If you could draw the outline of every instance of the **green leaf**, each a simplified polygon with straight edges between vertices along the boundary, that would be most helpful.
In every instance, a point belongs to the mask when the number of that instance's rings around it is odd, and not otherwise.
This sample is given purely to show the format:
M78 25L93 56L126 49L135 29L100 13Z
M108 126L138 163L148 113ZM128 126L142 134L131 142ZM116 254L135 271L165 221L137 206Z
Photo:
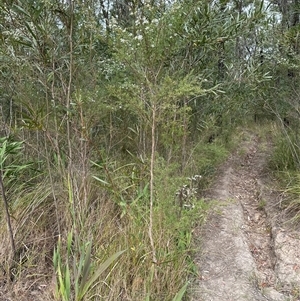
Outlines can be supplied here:
M14 4L13 7L16 12L19 13L23 14L28 17L31 18L30 14L21 7L21 6Z
M34 39L35 41L36 46L35 44L36 47L37 45L37 38L35 34L31 28L29 23L27 22L24 23L24 24Z
M84 290L85 286L87 283L88 277L90 272L91 262L91 243L89 243L85 256L84 266L83 267L81 283L78 294L81 295L81 294ZM83 298L83 295L82 296Z
M67 256L69 257L71 252L73 239L73 230L72 230L68 233L67 240Z
M65 271L65 287L66 299L69 300L70 300L71 294L71 279L69 266L67 263Z
M94 176L92 177L101 183L105 185L109 185L109 183L104 180L101 179L96 176Z
M80 295L78 296L78 300L81 300L93 284L108 267L122 254L126 251L124 250L116 253L109 258L102 264L100 265L88 282L86 282L84 286L80 292Z
M187 282L180 290L176 295L173 300L174 301L181 301L185 293L189 283Z

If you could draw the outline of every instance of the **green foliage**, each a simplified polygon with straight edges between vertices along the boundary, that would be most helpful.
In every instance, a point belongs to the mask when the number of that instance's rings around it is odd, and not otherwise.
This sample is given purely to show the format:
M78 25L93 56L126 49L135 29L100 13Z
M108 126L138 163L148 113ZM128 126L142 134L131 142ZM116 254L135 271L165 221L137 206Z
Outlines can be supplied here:
M55 270L57 277L57 284L56 291L57 297L61 297L63 301L67 301L72 300L79 301L83 300L84 296L88 293L92 286L106 270L124 251L117 252L106 260L106 261L95 268L93 274L91 274L92 269L91 256L91 242L87 243L80 246L79 253L74 253L73 240L73 233L71 232L67 236L66 255L66 259L63 263L62 256L63 258L61 238L59 241L56 250L54 250L53 261ZM77 255L79 255L79 259L77 262Z
M284 192L284 197L281 204L281 208L285 211L287 217L292 224L298 225L300 220L300 204L299 197L300 193L299 189L300 185L299 169L300 159L300 154L298 134L298 129L293 129L289 126L284 125L283 120L280 120L280 125L275 126L272 133L274 148L270 158L269 167L276 172L275 173L278 180L278 184Z
M137 160L137 163L132 163L121 166L116 166L116 162L108 162L100 164L92 162L97 169L99 173L104 173L106 178L101 178L95 175L93 177L105 190L110 192L113 198L122 211L121 216L126 214L128 205L137 203L141 199L148 199L149 194L148 191L148 187L149 183L148 174L146 170L147 166L146 163L141 160Z
M186 169L185 173L199 174L203 176L208 177L203 179L204 183L207 183L212 175L213 176L217 166L221 163L227 158L228 154L228 150L224 146L224 144L217 141L214 143L205 143L205 141L200 141L194 146L193 150L193 155L190 159L189 165Z
M16 141L12 141L12 139L8 137L2 137L0 140L0 167L3 174L3 179L6 185L14 184L14 182L18 182L18 180L23 172L27 170L31 167L33 163L21 163L20 158L24 149L23 142ZM22 182L17 184L22 185Z
M283 201L283 207L287 214L289 221L290 222L295 225L299 225L300 219L300 175L298 171L296 172L285 172L280 176L284 177L284 183L286 187L284 190L285 195L285 199Z
M180 290L176 295L173 300L174 301L181 301L185 293L188 286L188 283L186 283Z
M178 218L178 207L175 193L178 188L185 183L186 179L179 175L179 170L180 166L175 164L167 165L165 159L159 158L156 164L155 170L156 176L155 188L156 192L156 200L154 206L153 218L154 240L157 251L158 265L153 265L148 239L148 232L149 196L148 192L144 193L138 198L133 197L138 194L139 188L135 185L136 193L133 189L129 195L135 200L127 202L126 209L122 216L120 223L126 225L120 234L120 238L115 232L113 242L109 246L109 250L113 250L122 243L125 243L129 251L126 254L126 259L119 263L126 279L132 283L132 292L129 288L127 293L134 299L138 299L143 300L147 295L151 296L151 300L161 299L166 300L173 300L174 296L186 282L190 273L195 273L195 266L192 260L192 230L196 224L201 224L205 219L209 205L202 200L193 199L196 208L189 210L183 210L180 218ZM102 232L101 238L104 239L107 229ZM132 276L128 280L127 270ZM158 277L161 280L157 282L154 277ZM153 274L148 272L153 270ZM121 182L119 178L118 185ZM110 193L109 187L107 192Z
M282 131L279 129L277 127L273 134L274 138L274 150L270 159L270 167L275 170L280 171L294 171L298 170L300 162L300 151L298 143L298 136L295 132L289 131Z
M148 2L141 5L135 2L123 2L101 3L89 0L69 2L42 0L37 1L0 2L0 62L1 124L7 133L13 133L18 141L26 141L26 147L15 141L1 140L0 156L7 186L14 181L26 183L20 175L28 169L28 158L34 158L42 171L36 181L34 188L23 185L9 186L14 212L19 220L17 238L21 241L35 241L35 237L44 234L45 246L35 245L36 249L53 249L54 242L49 242L47 237L69 233L66 245L60 240L55 248L54 259L58 283L57 292L63 300L87 298L94 293L115 301L123 291L133 300L181 300L187 288L187 281L194 268L191 258L192 230L197 221L205 221L207 206L201 199L201 190L210 180L216 168L228 155L225 147L231 147L235 128L257 117L261 119L293 115L293 119L299 121L298 94L298 73L297 24L286 28L283 23L287 16L277 17L279 13L274 5L265 5L263 1L231 3L227 1ZM283 135L279 133L271 163L274 169L280 170L297 169L299 165L298 139L296 127ZM194 210L178 210L175 193L179 188L189 183L187 177L198 174L203 176L198 195L190 199L194 206ZM154 187L153 234L158 260L157 265L152 262L149 238L149 216L151 148L154 140ZM128 250L119 262L120 269L108 273L104 264L97 269L91 262L91 243L85 243L84 235L93 238L95 256L108 265L118 257L120 248ZM104 276L106 285L97 285L97 278ZM287 10L291 15L293 8L287 2ZM106 254L115 254L106 262Z
M2 137L0 140L0 184L2 197L4 204L7 225L10 237L12 255L14 258L16 250L11 221L9 210L9 205L6 191L7 185L4 184L4 180L8 177L12 175L16 176L19 172L28 167L28 165L14 164L14 162L7 163L7 159L15 155L20 155L22 147L22 142L16 142L10 141L8 137Z

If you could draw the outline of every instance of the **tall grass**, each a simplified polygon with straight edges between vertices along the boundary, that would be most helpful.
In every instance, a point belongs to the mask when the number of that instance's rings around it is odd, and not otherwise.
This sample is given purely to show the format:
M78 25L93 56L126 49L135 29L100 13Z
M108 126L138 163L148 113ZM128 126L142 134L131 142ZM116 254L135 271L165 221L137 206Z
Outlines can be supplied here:
M270 168L274 170L282 189L286 196L282 203L282 209L288 213L289 221L295 224L299 224L300 220L300 174L299 170L300 164L300 143L299 139L298 128L285 127L282 119L280 124L273 127L273 137L274 149L270 157Z
M16 254L13 267L7 264L7 235L3 219L1 219L1 264L9 275L10 281L17 284L25 279L39 283L47 284L47 288L40 293L45 300L66 300L73 300L76 295L78 300L180 300L184 297L188 280L195 269L193 262L192 231L196 223L201 223L205 218L208 206L202 199L194 198L195 208L192 210L184 210L179 219L176 198L176 192L180 186L190 183L188 179L178 172L179 166L175 164L169 166L162 158L158 158L155 164L155 201L153 207L153 239L158 262L153 262L148 232L149 226L149 191L146 179L136 179L132 174L142 167L135 165L120 166L115 162L112 173L118 192L98 181L97 178L103 177L102 168L91 168L87 180L88 201L84 203L80 188L81 179L73 177L71 185L69 180L61 181L52 181L44 174L34 180L34 185L18 187L14 185L10 190L10 209L13 220L14 235L16 243ZM95 277L96 270L121 250L126 250L120 257ZM89 281L93 280L80 296L76 287L84 287L81 281ZM52 179L61 179L58 170L52 169ZM68 233L73 233L72 240L68 239ZM55 193L57 202L52 201ZM88 267L89 273L82 273ZM24 293L20 284L20 294ZM51 285L55 278L57 284Z
M295 171L299 168L300 164L300 152L299 137L297 132L287 129L281 127L277 125L273 125L273 135L274 149L271 156L270 161L270 167L275 170L280 171Z
M30 292L25 290L23 283L29 281L44 289L38 289L37 300L131 300L136 301L150 300L179 301L187 297L188 285L191 275L195 276L196 268L193 259L193 230L195 226L204 223L209 206L201 197L201 191L209 183L216 168L228 155L219 136L214 142L201 141L190 143L190 151L186 153L186 163L183 169L181 163L169 158L164 158L158 151L153 165L154 176L153 180L152 243L149 236L150 218L149 158L138 157L130 153L126 153L126 158L120 154L109 156L103 150L97 151L95 146L84 153L85 146L72 150L73 160L69 166L67 160L56 160L56 149L36 150L41 160L36 163L38 168L14 180L12 185L8 185L9 206L16 249L13 265L8 260L8 236L6 232L4 219L0 218L0 245L1 265L8 282L18 288L19 295L25 295ZM180 207L176 194L181 187L191 184L191 178L196 175L202 175L201 182L197 183L198 192L191 196L187 208ZM155 249L156 261L153 260L153 249ZM14 300L19 301L18 297L13 296ZM58 152L64 154L64 148ZM26 155L30 158L30 149Z
M289 217L289 220L291 223L299 226L300 224L300 173L298 172L290 176L290 181L286 187L284 191L287 196L285 201L284 204Z

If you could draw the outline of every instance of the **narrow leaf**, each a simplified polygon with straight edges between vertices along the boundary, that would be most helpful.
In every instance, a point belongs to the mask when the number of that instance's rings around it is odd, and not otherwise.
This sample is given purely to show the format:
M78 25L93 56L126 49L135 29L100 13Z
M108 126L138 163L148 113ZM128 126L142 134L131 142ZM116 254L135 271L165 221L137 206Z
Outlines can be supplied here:
M30 18L31 18L31 17L28 12L24 10L21 6L14 4L13 7L15 11L23 14Z
M70 300L71 292L71 281L70 272L69 265L66 266L65 275L65 284L66 296L67 300Z
M91 278L84 286L81 292L79 300L81 300L86 293L93 284L108 267L122 254L126 251L124 250L119 252L118 252L113 255L109 258L102 264L99 267Z
M90 272L91 260L91 242L88 246L85 256L85 260L83 268L81 283L79 290L79 296L84 289L85 284L86 285L88 277Z
M185 293L188 286L188 283L186 283L180 290L176 295L173 300L174 301L181 301Z
M105 185L109 185L109 183L104 180L101 179L95 176L92 177L101 183Z

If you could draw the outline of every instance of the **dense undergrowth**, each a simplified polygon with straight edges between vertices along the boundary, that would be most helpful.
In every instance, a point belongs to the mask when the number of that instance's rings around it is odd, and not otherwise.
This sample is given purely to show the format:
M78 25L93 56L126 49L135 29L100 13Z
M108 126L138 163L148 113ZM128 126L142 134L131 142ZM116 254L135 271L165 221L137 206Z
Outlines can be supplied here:
M275 125L273 125L272 132L272 137L274 148L270 158L269 165L270 169L274 172L274 175L278 181L278 187L282 192L282 196L280 199L279 208L285 212L290 223L295 226L299 226L300 218L300 174L299 170L300 166L300 153L299 130L299 120L293 118L289 119L283 118L279 118L279 122Z
M44 300L180 300L186 289L186 285L196 273L193 261L192 233L195 226L204 223L209 206L201 197L201 192L209 183L217 167L227 156L228 152L219 139L212 143L200 141L191 149L187 163L183 170L181 165L175 162L170 163L158 156L155 162L155 199L152 218L153 238L157 261L153 262L151 243L149 233L149 201L148 162L135 159L125 165L120 161L106 159L98 162L90 161L84 182L81 174L74 171L71 178L67 172L50 167L49 173L44 172L32 163L18 172L14 167L20 165L20 154L8 154L12 159L6 163L7 170L11 169L10 181L5 181L16 248L16 252L12 255L5 217L1 216L1 278L6 284L14 286L15 296L29 294L34 287L44 285L43 296ZM179 196L181 189L187 189L184 195ZM36 283L32 288L25 283Z
M89 161L84 180L79 168L70 174L62 169L50 167L49 172L42 172L38 161L30 160L26 164L21 160L22 150L18 153L8 153L4 168L7 172L5 186L8 198L16 251L12 255L5 215L1 216L1 259L2 282L14 288L15 299L19 294L28 295L36 286L41 287L46 286L39 292L45 300L178 300L188 297L188 282L198 275L194 262L193 229L204 222L210 205L201 198L201 193L210 184L217 166L226 159L229 153L242 137L243 129L238 128L232 132L230 145L220 137L209 143L203 134L203 140L195 141L189 151L187 162L184 168L176 161L157 156L154 164L155 180L155 199L152 217L152 235L157 261L153 261L153 250L149 233L150 218L149 195L149 161L127 155L132 158L131 163L124 164L124 160L111 160L102 156L97 160ZM295 132L282 126L280 122L267 122L259 126L247 125L253 127L265 137L269 138L271 134L275 150L271 154L269 166L282 181L282 185L289 196L283 205L291 214L293 222L299 222L299 192L298 153L297 138Z
M0 145L0 182L3 201L0 206L0 294L13 300L149 300L178 301L186 297L187 285L194 272L192 238L193 228L205 220L208 204L201 199L201 192L210 182L218 165L223 161L240 137L237 128L249 127L249 121L276 118L280 120L275 130L275 148L270 165L279 175L287 172L292 179L288 189L298 193L297 176L299 165L298 121L298 105L299 53L297 28L299 20L288 25L288 19L299 14L292 3L287 2L285 8L275 8L276 4L264 5L263 1L234 5L227 1L187 1L161 2L111 1L4 1L0 1L1 30L0 49L0 124L1 128ZM289 202L290 208L297 208L297 201ZM295 119L284 120L286 115Z

